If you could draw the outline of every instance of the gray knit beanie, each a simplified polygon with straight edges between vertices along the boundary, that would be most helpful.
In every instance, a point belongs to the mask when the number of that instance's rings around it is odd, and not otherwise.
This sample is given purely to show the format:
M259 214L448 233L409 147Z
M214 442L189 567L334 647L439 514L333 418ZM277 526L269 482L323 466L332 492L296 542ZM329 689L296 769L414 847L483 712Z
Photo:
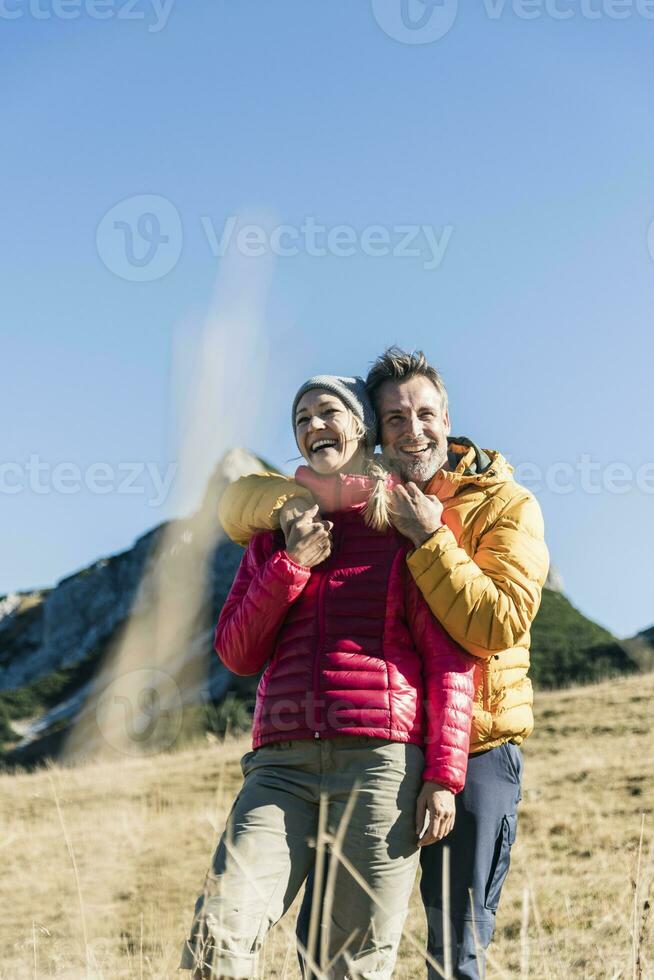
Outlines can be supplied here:
M348 406L364 425L365 429L365 443L368 450L373 451L377 441L377 420L372 404L367 392L364 380L360 377L348 377L325 375L319 375L308 379L299 389L294 399L292 407L292 427L295 432L295 418L297 405L302 396L308 391L317 388L324 389L336 395Z

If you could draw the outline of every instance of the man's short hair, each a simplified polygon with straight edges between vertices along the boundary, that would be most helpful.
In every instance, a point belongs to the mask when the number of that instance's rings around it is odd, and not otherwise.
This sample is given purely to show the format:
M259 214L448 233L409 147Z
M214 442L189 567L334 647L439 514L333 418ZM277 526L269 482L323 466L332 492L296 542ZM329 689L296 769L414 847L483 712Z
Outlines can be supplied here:
M378 393L381 386L385 381L401 382L417 376L425 377L432 383L440 395L443 410L447 409L448 401L447 391L443 379L438 370L429 364L423 352L419 350L409 353L396 346L391 346L375 360L366 378L366 386L370 397L376 409L378 402Z

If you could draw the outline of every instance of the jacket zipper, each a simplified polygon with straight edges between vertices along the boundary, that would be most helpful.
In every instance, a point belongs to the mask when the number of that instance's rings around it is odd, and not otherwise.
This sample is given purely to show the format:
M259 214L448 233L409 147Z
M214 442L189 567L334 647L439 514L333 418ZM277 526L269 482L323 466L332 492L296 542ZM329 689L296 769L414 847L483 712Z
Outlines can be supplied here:
M490 713L490 687L489 680L490 662L486 660L481 664L483 685L483 710Z
M314 715L314 720L316 728L320 728L319 709L318 702L319 696L320 659L324 640L324 593L329 577L325 574L319 586L318 599L318 641L314 653L313 675ZM320 739L320 733L317 729L314 734L315 739Z
M324 593L329 580L329 571L326 567L319 587L318 596L318 643L314 653L313 676L314 710L314 718L317 730L322 722L322 716L319 712L318 702L319 698L320 659L324 644L325 622ZM332 554L336 551L339 543L335 538L341 536L337 533L334 537ZM314 739L321 739L320 731L314 730ZM331 555L325 564L330 565Z

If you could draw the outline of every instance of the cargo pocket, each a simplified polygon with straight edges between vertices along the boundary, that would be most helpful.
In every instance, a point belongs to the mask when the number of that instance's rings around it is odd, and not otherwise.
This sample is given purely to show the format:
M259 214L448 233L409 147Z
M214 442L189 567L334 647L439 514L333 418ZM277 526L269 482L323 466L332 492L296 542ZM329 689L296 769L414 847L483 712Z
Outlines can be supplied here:
M498 907L501 891L509 869L510 859L510 849L516 839L517 823L517 814L513 813L503 816L496 842L492 865L486 891L485 907L492 911L496 911Z

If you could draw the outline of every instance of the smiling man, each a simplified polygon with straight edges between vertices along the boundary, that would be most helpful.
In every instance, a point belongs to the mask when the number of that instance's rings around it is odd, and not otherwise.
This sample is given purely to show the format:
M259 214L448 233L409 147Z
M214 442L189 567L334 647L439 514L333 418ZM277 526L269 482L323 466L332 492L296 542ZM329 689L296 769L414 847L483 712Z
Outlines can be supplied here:
M384 458L405 483L394 491L391 512L394 525L415 547L407 560L411 572L433 613L453 638L479 659L470 757L466 787L457 798L454 831L445 839L421 851L421 891L428 921L430 954L442 964L445 958L442 891L444 846L450 850L450 954L456 980L477 980L484 976L485 952L492 938L501 890L508 871L510 849L515 839L522 770L520 744L533 730L532 689L528 676L530 628L537 611L549 563L540 508L531 494L512 479L512 469L499 452L482 450L466 438L451 438L447 394L441 377L420 352L409 354L392 347L374 363L366 382L378 415ZM430 980L439 974L429 967Z
M467 780L463 792L457 796L454 829L446 838L421 850L421 891L427 916L429 954L441 964L445 961L444 936L451 936L450 955L456 980L482 980L486 949L491 942L501 890L508 871L511 846L515 840L522 771L520 744L533 730L532 689L528 676L530 627L538 609L549 563L540 508L531 493L514 481L511 467L499 452L481 449L467 438L451 437L447 394L443 380L421 352L408 353L392 347L374 362L365 383L377 413L384 463L404 481L392 493L389 510L392 523L414 546L407 558L408 567L436 619L462 647L477 658L476 689ZM256 475L243 478L226 490L220 509L221 522L230 537L244 544L260 526L279 526L280 519L295 517L315 502L293 481ZM443 929L443 847L450 850L450 924ZM305 939L308 902L306 898L297 931ZM429 980L440 975L429 966Z
M371 369L366 384L371 395L375 400L385 461L406 483L411 482L423 487L447 462L450 425L446 391L439 374L423 361L424 355L405 355L395 349L390 349ZM419 369L429 373L410 373Z

